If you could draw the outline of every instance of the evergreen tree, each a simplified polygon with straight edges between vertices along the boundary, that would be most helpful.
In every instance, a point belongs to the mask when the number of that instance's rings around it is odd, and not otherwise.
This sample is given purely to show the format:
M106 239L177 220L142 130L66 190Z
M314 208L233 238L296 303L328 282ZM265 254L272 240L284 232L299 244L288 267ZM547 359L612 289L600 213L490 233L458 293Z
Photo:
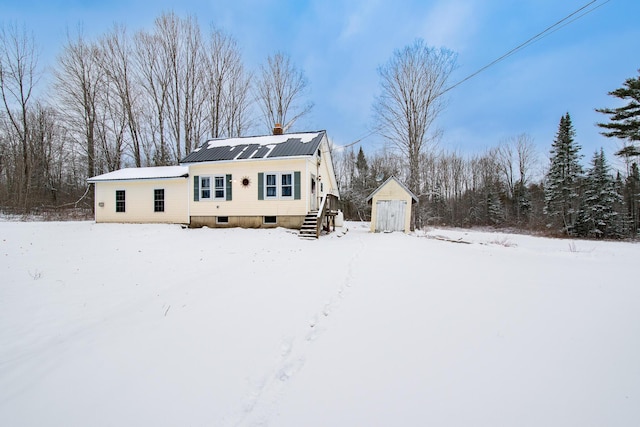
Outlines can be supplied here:
M622 202L622 198L616 188L616 182L609 172L609 168L602 148L599 153L595 153L586 177L580 228L586 231L587 236L598 238L617 237L621 237L622 233L622 223L616 208L619 208Z
M369 169L367 161L362 147L360 147L357 157L356 163L356 167L358 175L358 183L365 191L369 180Z
M514 200L516 207L517 220L519 224L526 224L529 222L529 218L531 210L531 195L529 189L523 184L522 180L518 180L514 188Z
M371 176L367 159L361 146L356 157L352 150L347 156L347 161L356 166L350 168L349 183L342 193L343 206L345 213L345 217L349 219L368 220L370 217L370 207L366 202L366 198L375 188L374 182Z
M550 168L545 178L545 207L544 211L548 220L548 227L559 229L566 234L573 234L580 202L580 182L583 171L578 159L582 157L579 153L581 147L574 141L575 132L568 112L560 120L558 132L552 146L550 164Z
M626 180L624 191L625 204L627 208L627 213L629 220L629 227L633 236L637 235L640 229L640 170L637 163L633 163L631 166L630 173Z
M621 237L631 235L632 220L626 205L625 192L625 181L622 177L622 174L618 170L614 184L617 197L613 207L614 211L617 212L617 228Z
M608 94L628 102L626 105L616 108L606 108L596 109L598 112L609 115L609 123L598 123L598 126L606 130L601 133L605 136L619 138L632 143L640 141L640 76L627 79L622 87L610 92ZM625 155L622 149L618 155Z
M501 225L504 221L504 207L502 202L498 194L492 189L488 189L486 196L487 216L488 223L491 225Z

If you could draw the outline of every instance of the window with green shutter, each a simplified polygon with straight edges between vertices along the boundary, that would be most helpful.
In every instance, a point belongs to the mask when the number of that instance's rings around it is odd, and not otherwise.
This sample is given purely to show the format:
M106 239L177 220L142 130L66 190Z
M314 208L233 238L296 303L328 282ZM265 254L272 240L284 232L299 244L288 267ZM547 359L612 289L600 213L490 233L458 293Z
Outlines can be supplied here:
M301 171L293 172L267 172L258 174L258 200L271 199L293 199L297 200L301 199Z

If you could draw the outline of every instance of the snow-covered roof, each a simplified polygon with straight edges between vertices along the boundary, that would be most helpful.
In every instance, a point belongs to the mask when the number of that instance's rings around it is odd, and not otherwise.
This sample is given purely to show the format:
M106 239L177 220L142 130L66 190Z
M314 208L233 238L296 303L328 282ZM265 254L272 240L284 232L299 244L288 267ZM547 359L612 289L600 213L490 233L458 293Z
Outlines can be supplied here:
M316 153L319 145L326 133L325 131L317 131L313 132L295 133L290 134L216 139L207 141L182 159L181 163L190 163L216 161L244 160L300 156L310 156Z
M166 179L184 177L188 177L189 170L187 166L159 166L157 167L125 168L89 178L87 182L91 183L107 181L133 180L148 179Z
M366 202L369 203L378 192L391 181L395 181L398 185L410 195L413 201L412 203L416 203L419 201L416 195L411 191L398 179L392 175L366 198Z

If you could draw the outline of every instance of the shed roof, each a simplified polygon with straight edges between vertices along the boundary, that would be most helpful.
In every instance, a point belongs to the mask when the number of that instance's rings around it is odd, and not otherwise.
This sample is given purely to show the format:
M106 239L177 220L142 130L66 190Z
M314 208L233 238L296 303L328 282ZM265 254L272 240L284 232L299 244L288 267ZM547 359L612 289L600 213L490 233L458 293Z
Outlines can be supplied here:
M185 177L189 177L189 171L187 166L159 166L157 167L125 168L89 178L87 182L91 183L109 181L137 180L152 179L167 179Z
M322 131L276 135L215 139L209 140L182 159L180 163L190 163L222 161L276 158L300 156L310 156L315 154L326 132Z
M398 183L400 187L408 193L412 198L412 203L417 203L418 199L416 195L411 191L399 180L394 176L392 175L383 183L370 195L367 197L366 202L369 203L376 194L385 186L392 180L393 180Z

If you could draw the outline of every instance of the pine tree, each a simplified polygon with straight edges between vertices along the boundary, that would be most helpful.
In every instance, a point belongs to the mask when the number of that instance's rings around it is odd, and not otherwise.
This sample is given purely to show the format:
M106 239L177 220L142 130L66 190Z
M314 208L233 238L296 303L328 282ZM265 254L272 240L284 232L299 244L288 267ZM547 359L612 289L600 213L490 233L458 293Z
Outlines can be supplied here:
M342 193L342 198L346 217L350 219L353 218L361 220L368 220L370 217L370 207L366 202L366 198L375 188L366 157L361 146L356 157L352 150L347 156L347 161L351 163L352 167L350 168L349 179L349 184Z
M518 180L514 188L514 198L516 205L517 221L521 224L525 224L529 222L529 220L531 209L531 195L529 189L523 184L522 180Z
M504 207L500 198L498 194L491 189L486 193L487 215L487 220L490 225L501 225L504 221Z
M602 132L604 136L619 138L634 143L640 141L640 76L627 79L622 87L610 92L610 95L629 102L626 105L618 108L608 108L596 109L597 112L609 115L609 123L598 123L598 126L607 130Z
M579 228L585 231L589 237L601 238L622 237L622 221L616 208L619 208L622 202L622 198L616 188L616 183L613 177L609 172L609 168L602 148L600 152L596 152L593 158L585 180L585 189L583 199L583 206L581 218L584 226Z
M362 188L366 190L367 184L369 180L369 169L367 161L362 147L360 147L358 153L356 162L356 166L358 174L358 183Z
M640 230L640 170L637 163L633 163L631 166L630 173L626 180L624 189L625 203L629 220L629 227L632 235L636 236Z
M613 207L614 211L618 213L617 228L619 231L620 237L628 236L632 234L631 230L632 224L631 215L629 215L629 211L626 204L625 193L625 181L622 177L622 175L619 170L616 174L614 185L617 195L617 199Z
M582 157L579 153L581 147L574 141L575 132L568 112L560 120L559 128L551 150L550 168L545 178L545 207L544 212L548 220L548 227L559 229L567 235L573 234L580 202L580 183L583 171L578 159Z

